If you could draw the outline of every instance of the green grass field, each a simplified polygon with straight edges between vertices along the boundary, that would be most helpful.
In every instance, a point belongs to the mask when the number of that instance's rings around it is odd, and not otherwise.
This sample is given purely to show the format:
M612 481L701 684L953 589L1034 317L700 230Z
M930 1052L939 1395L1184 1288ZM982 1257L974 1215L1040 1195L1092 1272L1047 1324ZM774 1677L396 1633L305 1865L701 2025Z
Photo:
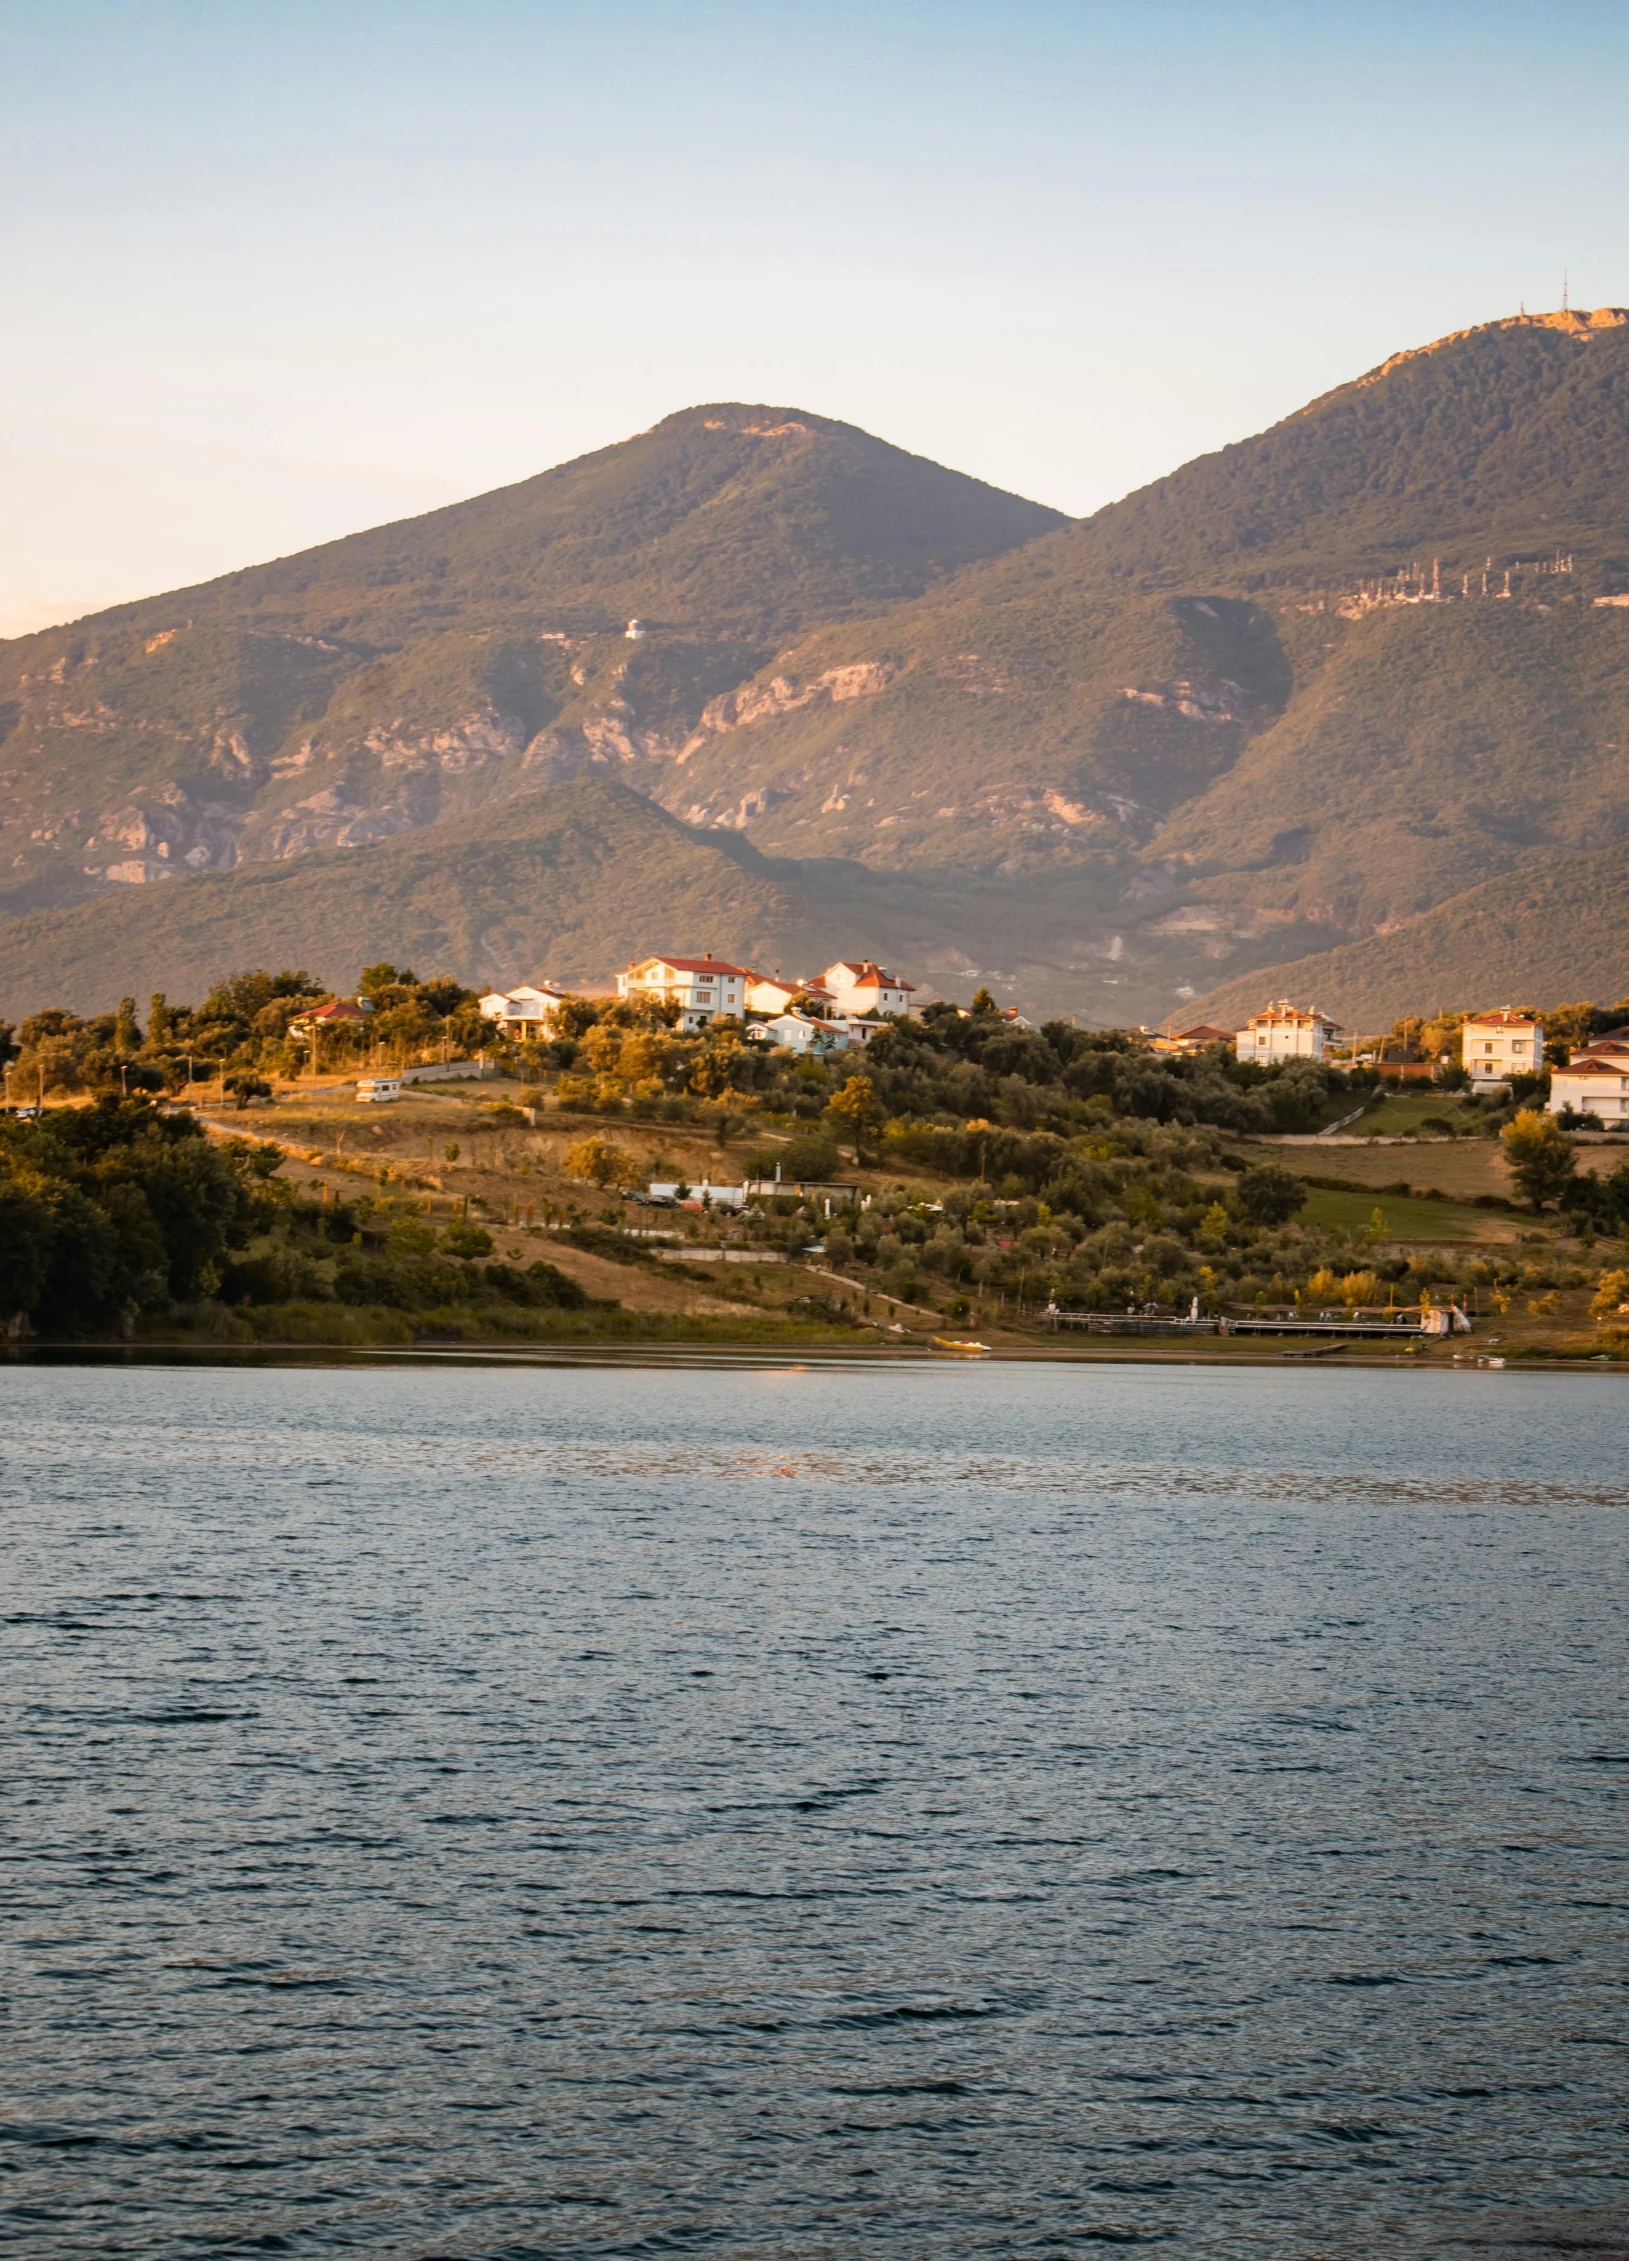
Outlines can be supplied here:
M1454 1203L1469 1205L1479 1195L1490 1194L1511 1197L1512 1188L1501 1149L1495 1141L1465 1140L1383 1145L1301 1145L1289 1147L1240 1139L1233 1151L1248 1164L1274 1162L1299 1174L1340 1178L1361 1188L1376 1187L1376 1199L1386 1199L1377 1189L1404 1179L1413 1187L1435 1189Z
M1314 1186L1300 1215L1300 1221L1324 1229L1339 1229L1355 1235L1368 1226L1377 1208L1385 1221L1385 1241L1436 1243L1512 1237L1516 1222L1505 1212L1480 1210L1458 1204L1367 1192L1344 1192Z
M1450 1123L1463 1135L1474 1132L1479 1115L1465 1109L1461 1096L1426 1087L1408 1089L1396 1094L1389 1093L1377 1104L1371 1107L1353 1128L1353 1132L1377 1136L1398 1136L1421 1131L1429 1119ZM1427 1137L1443 1135L1439 1132L1430 1132Z

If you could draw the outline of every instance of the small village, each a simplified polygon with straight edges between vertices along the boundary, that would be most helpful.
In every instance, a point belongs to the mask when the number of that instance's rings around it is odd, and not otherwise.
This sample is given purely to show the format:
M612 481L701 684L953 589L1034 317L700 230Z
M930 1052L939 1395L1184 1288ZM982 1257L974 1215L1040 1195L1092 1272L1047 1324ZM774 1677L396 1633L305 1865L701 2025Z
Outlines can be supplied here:
M196 1116L224 1152L277 1154L278 1186L318 1245L350 1239L357 1259L258 1257L228 1269L224 1310L188 1321L237 1335L309 1331L312 1340L460 1340L522 1320L452 1305L419 1319L389 1264L415 1259L461 1258L455 1291L524 1297L529 1275L575 1306L526 1326L750 1340L792 1334L964 1356L1047 1346L1070 1355L1171 1356L1203 1336L1208 1357L1617 1357L1629 1341L1629 1272L1614 1255L1629 1214L1629 1029L1593 1008L1563 1007L1552 1020L1509 1006L1402 1021L1383 1037L1353 1037L1317 1006L1270 999L1238 1029L1208 1022L1112 1032L1033 1022L980 990L970 1004L939 1000L873 957L842 958L807 976L760 969L703 951L638 957L598 992L541 975L479 993L387 965L369 969L355 995L276 995L272 976L240 977L198 1012L153 999L145 1038L125 1000L125 1056L85 1054L78 1106L98 1088ZM42 1062L69 1042L49 1014L22 1026L22 1058L6 1079L20 1124L49 1104ZM217 1020L238 996L237 1039Z

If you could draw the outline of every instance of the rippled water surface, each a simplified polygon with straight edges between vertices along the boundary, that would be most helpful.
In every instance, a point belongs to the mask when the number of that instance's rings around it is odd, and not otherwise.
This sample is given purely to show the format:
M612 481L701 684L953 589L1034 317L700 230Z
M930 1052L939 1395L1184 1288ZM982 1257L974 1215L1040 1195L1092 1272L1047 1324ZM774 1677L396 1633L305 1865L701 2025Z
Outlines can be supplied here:
M1118 2242L1245 2257L1626 2250L1626 1400L1610 1379L1089 1367L737 1370L733 1369L3 1370L5 1966L0 2238L37 2257L249 2255L943 2257L1068 2254Z

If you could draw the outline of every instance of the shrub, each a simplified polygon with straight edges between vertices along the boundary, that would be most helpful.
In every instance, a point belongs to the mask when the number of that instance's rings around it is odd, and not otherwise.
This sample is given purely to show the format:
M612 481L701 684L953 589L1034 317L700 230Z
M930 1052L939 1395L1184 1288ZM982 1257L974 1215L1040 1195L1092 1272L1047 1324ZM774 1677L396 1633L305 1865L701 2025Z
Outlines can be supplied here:
M459 1218L448 1225L441 1237L441 1247L446 1254L467 1261L492 1255L494 1246L492 1235L483 1227Z

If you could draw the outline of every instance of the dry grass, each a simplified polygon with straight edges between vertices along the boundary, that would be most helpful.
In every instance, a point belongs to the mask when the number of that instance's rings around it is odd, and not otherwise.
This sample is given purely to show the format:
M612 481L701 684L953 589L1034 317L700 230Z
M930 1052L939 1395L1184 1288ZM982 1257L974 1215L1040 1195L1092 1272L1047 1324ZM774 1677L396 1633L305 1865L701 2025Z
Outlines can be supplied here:
M1457 1202L1473 1202L1479 1194L1515 1198L1501 1149L1494 1140L1426 1140L1392 1145L1339 1145L1327 1143L1289 1147L1245 1140L1238 1140L1236 1150L1250 1164L1272 1162L1301 1174L1340 1178L1367 1189L1406 1180L1411 1188L1431 1188Z

